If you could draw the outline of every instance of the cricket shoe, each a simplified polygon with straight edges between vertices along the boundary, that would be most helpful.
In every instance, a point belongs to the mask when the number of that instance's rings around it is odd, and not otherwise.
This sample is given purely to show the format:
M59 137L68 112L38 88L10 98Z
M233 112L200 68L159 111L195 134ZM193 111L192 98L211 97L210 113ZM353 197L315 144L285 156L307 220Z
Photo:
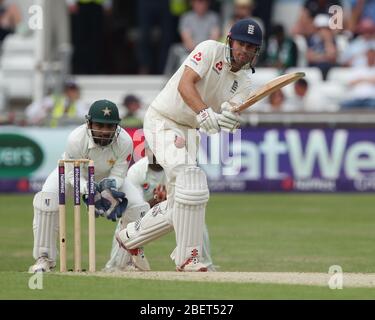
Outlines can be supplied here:
M181 266L177 266L176 269L177 271L184 272L207 272L208 270L208 268L202 263L201 263L197 257L190 257L192 258L188 258Z
M49 272L52 270L51 269L55 268L56 264L53 260L49 259L47 254L43 254L42 256L37 259L34 265L30 266L28 273L45 272Z
M116 239L120 246L126 250L131 254L133 263L134 263L135 267L139 269L141 271L150 271L151 269L148 261L144 253L144 251L142 247L133 249L128 249L123 242L121 238L122 234L126 236L126 229L123 230L116 234Z

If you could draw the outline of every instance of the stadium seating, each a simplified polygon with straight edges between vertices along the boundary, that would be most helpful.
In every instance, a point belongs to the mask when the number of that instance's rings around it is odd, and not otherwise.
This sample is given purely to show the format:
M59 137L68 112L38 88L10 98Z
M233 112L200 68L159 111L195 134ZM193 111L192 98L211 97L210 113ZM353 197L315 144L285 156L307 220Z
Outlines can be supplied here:
M165 84L168 79L163 76L77 76L75 79L81 88L81 98L89 103L95 100L106 98L114 101L118 103L121 103L124 96L130 94L134 94L140 97L145 106L149 105Z
M329 72L327 78L328 81L331 81L341 85L346 85L351 79L351 73L349 68L341 67L334 67L336 68L332 68Z
M34 49L34 44L35 40L34 37L26 38L20 35L13 35L6 38L4 42L3 52L0 61L0 66L4 78L7 79L6 84L6 90L9 98L20 98L31 99L33 90L33 80L36 61L35 62ZM23 47L22 42L26 42Z

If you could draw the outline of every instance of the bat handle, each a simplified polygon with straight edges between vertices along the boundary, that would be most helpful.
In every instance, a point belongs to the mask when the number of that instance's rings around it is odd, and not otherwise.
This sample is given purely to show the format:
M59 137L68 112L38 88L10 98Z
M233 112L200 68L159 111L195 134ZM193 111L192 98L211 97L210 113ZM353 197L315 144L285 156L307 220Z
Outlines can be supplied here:
M231 110L231 112L235 113L238 112L239 114L238 107L239 106L233 106Z

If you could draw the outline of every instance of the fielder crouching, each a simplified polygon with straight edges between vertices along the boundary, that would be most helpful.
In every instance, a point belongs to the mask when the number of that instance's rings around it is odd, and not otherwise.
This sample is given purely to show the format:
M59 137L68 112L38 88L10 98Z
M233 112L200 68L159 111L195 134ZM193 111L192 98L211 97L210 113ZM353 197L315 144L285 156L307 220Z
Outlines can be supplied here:
M96 204L96 215L106 216L110 220L116 221L123 213L125 209L132 212L132 216L128 217L128 221L135 221L150 208L149 204L143 200L135 188L125 179L133 151L133 141L126 131L119 126L120 119L117 106L113 102L106 100L100 100L93 103L89 110L86 123L73 130L69 136L63 157L63 159L79 159L83 158L93 160L95 165L95 181L100 181L97 185L97 192L95 196ZM37 261L29 268L29 272L47 272L56 266L57 246L57 240L59 231L58 202L58 172L57 167L48 177L43 186L41 191L36 194L33 201L34 211L33 227L34 239L33 257ZM80 193L85 196L88 192L87 177L87 164L82 164L81 168ZM66 190L71 192L74 181L72 164L66 164ZM148 263L141 247L140 247L133 259L147 271Z
M190 54L149 107L144 120L144 133L149 146L159 163L163 168L167 178L167 200L159 204L147 212L145 216L135 223L129 223L127 227L117 234L117 241L127 250L135 250L173 230L176 235L176 247L173 256L177 271L207 271L207 267L202 262L202 246L206 204L210 198L205 173L198 167L197 158L199 139L198 128L208 134L214 134L223 129L232 132L240 126L239 115L231 111L231 105L241 104L250 94L250 68L253 72L262 42L262 33L258 24L252 19L244 19L236 22L232 27L228 35L226 44L210 40L200 43Z
M128 172L126 179L132 183L144 200L148 202L151 208L166 200L167 196L165 185L166 183L166 177L163 168L159 165L146 142L145 145L145 152L146 156L141 159L131 166ZM129 222L129 217L132 215L128 208L123 217L119 221L116 228L112 243L112 247L110 257L103 271L108 272L135 271L139 270L140 268L134 265L132 257L130 253L119 246L116 240L116 234L124 228ZM206 266L209 271L216 271L211 257L209 236L207 227L205 224L203 235L202 258L202 263Z

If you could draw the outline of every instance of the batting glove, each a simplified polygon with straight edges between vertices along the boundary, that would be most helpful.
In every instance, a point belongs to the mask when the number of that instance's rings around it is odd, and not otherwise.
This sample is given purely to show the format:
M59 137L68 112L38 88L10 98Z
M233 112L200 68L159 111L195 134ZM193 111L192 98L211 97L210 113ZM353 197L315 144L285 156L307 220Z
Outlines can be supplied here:
M221 110L222 110L221 114L218 115L218 123L221 129L234 133L240 126L240 116L236 113L231 111L232 109L232 105L228 102L224 102L221 106Z
M218 123L218 119L217 118L219 115L212 110L213 109L209 108L209 107L200 111L196 118L199 124L200 129L208 134L214 134L220 131L220 127Z

